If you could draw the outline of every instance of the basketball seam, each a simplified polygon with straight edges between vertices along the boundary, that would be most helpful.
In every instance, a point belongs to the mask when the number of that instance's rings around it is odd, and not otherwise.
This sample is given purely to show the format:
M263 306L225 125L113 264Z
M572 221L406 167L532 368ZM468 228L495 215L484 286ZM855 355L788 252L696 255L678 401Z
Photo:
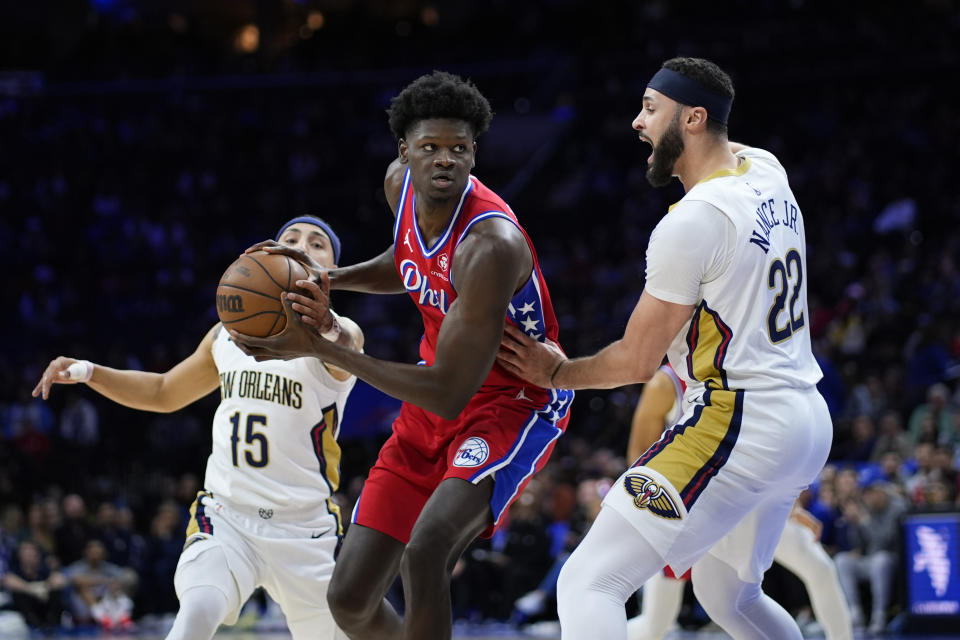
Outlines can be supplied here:
M253 261L257 266L261 268L267 277L279 288L284 289L283 285L276 280L272 275L267 268L262 265L259 261L250 255L243 256Z
M231 320L221 320L221 324L231 324L251 319L252 318L266 314L285 315L281 312L268 310L266 311L261 311L244 317Z
M278 301L282 303L281 299L262 292L237 285L228 283L219 283L218 287L232 288L269 298L269 299Z
M292 277L292 268L291 259L288 255L286 261L288 269L287 286L285 291L289 291L291 287L290 288ZM281 317L278 315L273 324L268 331L268 335L274 335L274 331ZM280 303L281 301L281 307L284 312L284 319L286 320L285 310L282 298L283 294L281 294ZM285 321L283 329L284 331L286 328L286 323Z

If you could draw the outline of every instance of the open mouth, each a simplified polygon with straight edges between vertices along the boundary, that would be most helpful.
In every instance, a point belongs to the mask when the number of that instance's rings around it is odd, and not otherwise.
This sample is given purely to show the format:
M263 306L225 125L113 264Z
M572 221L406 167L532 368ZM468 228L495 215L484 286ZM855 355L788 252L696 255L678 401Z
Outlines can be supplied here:
M448 175L436 175L432 177L432 182L437 186L441 188L446 188L453 185L454 181L452 177Z
M650 145L651 147L651 152L647 160L647 164L652 164L653 159L655 151L654 146L651 140L641 135L639 137L641 141Z

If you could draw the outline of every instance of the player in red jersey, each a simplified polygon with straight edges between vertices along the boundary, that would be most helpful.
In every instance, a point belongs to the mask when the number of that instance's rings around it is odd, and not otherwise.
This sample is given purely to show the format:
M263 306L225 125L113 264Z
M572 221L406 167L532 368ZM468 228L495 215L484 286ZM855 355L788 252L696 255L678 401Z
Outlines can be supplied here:
M450 572L464 548L480 534L490 535L509 505L536 471L544 465L567 422L573 391L538 387L521 380L494 361L507 323L538 340L557 340L558 326L532 243L505 202L473 176L477 137L487 129L492 116L489 103L473 84L441 71L418 78L393 99L388 117L400 151L386 172L385 193L395 216L393 245L379 256L363 263L325 272L296 251L263 243L257 246L296 257L318 273L317 282L301 281L313 297L290 294L291 330L266 340L234 335L250 354L260 357L318 356L405 402L358 501L327 595L337 624L353 638L451 638ZM336 318L328 312L328 287L373 293L409 293L424 319L420 366L384 361L340 348L319 336L336 334ZM383 597L399 571L403 579L406 613L403 621Z

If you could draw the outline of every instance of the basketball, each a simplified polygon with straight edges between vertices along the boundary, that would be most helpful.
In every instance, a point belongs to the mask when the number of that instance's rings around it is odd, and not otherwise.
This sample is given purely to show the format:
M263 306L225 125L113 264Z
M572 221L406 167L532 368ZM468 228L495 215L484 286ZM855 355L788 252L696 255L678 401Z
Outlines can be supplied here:
M286 318L281 297L284 292L298 289L293 285L297 280L309 278L305 268L297 261L287 256L258 251L242 255L227 268L219 282L216 295L217 311L222 325L244 334L257 337L265 337L279 334L286 328Z

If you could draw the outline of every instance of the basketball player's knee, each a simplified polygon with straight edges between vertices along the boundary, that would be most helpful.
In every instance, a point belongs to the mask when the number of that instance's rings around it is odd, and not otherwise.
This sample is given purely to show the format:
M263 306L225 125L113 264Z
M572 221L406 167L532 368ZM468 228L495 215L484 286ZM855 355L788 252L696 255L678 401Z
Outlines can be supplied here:
M557 599L558 607L576 606L577 601L582 593L583 583L582 576L577 575L575 559L573 562L569 561L564 564L558 576L557 589ZM575 557L571 555L571 560Z
M426 573L430 574L445 573L451 573L457 558L450 558L449 546L448 542L435 536L416 536L411 538L404 550L401 560L401 574L407 576Z
M341 627L352 628L358 623L366 620L374 615L381 601L379 597L375 598L368 587L358 580L351 580L347 574L339 574L335 573L329 584L326 596L328 606L334 618Z
M726 594L722 594L710 584L704 584L707 582L694 572L692 583L694 595L703 608L708 611L713 608L722 606L721 602L728 599Z
M230 604L228 597L219 589L212 586L202 585L189 588L180 597L180 608L177 614L173 628L168 636L168 640L181 640L212 637L218 628L224 621L229 612Z
M697 599L711 618L721 623L731 616L739 616L755 601L763 595L760 583L750 583L737 580L733 581L729 584L706 580L697 581L694 577L694 593Z

